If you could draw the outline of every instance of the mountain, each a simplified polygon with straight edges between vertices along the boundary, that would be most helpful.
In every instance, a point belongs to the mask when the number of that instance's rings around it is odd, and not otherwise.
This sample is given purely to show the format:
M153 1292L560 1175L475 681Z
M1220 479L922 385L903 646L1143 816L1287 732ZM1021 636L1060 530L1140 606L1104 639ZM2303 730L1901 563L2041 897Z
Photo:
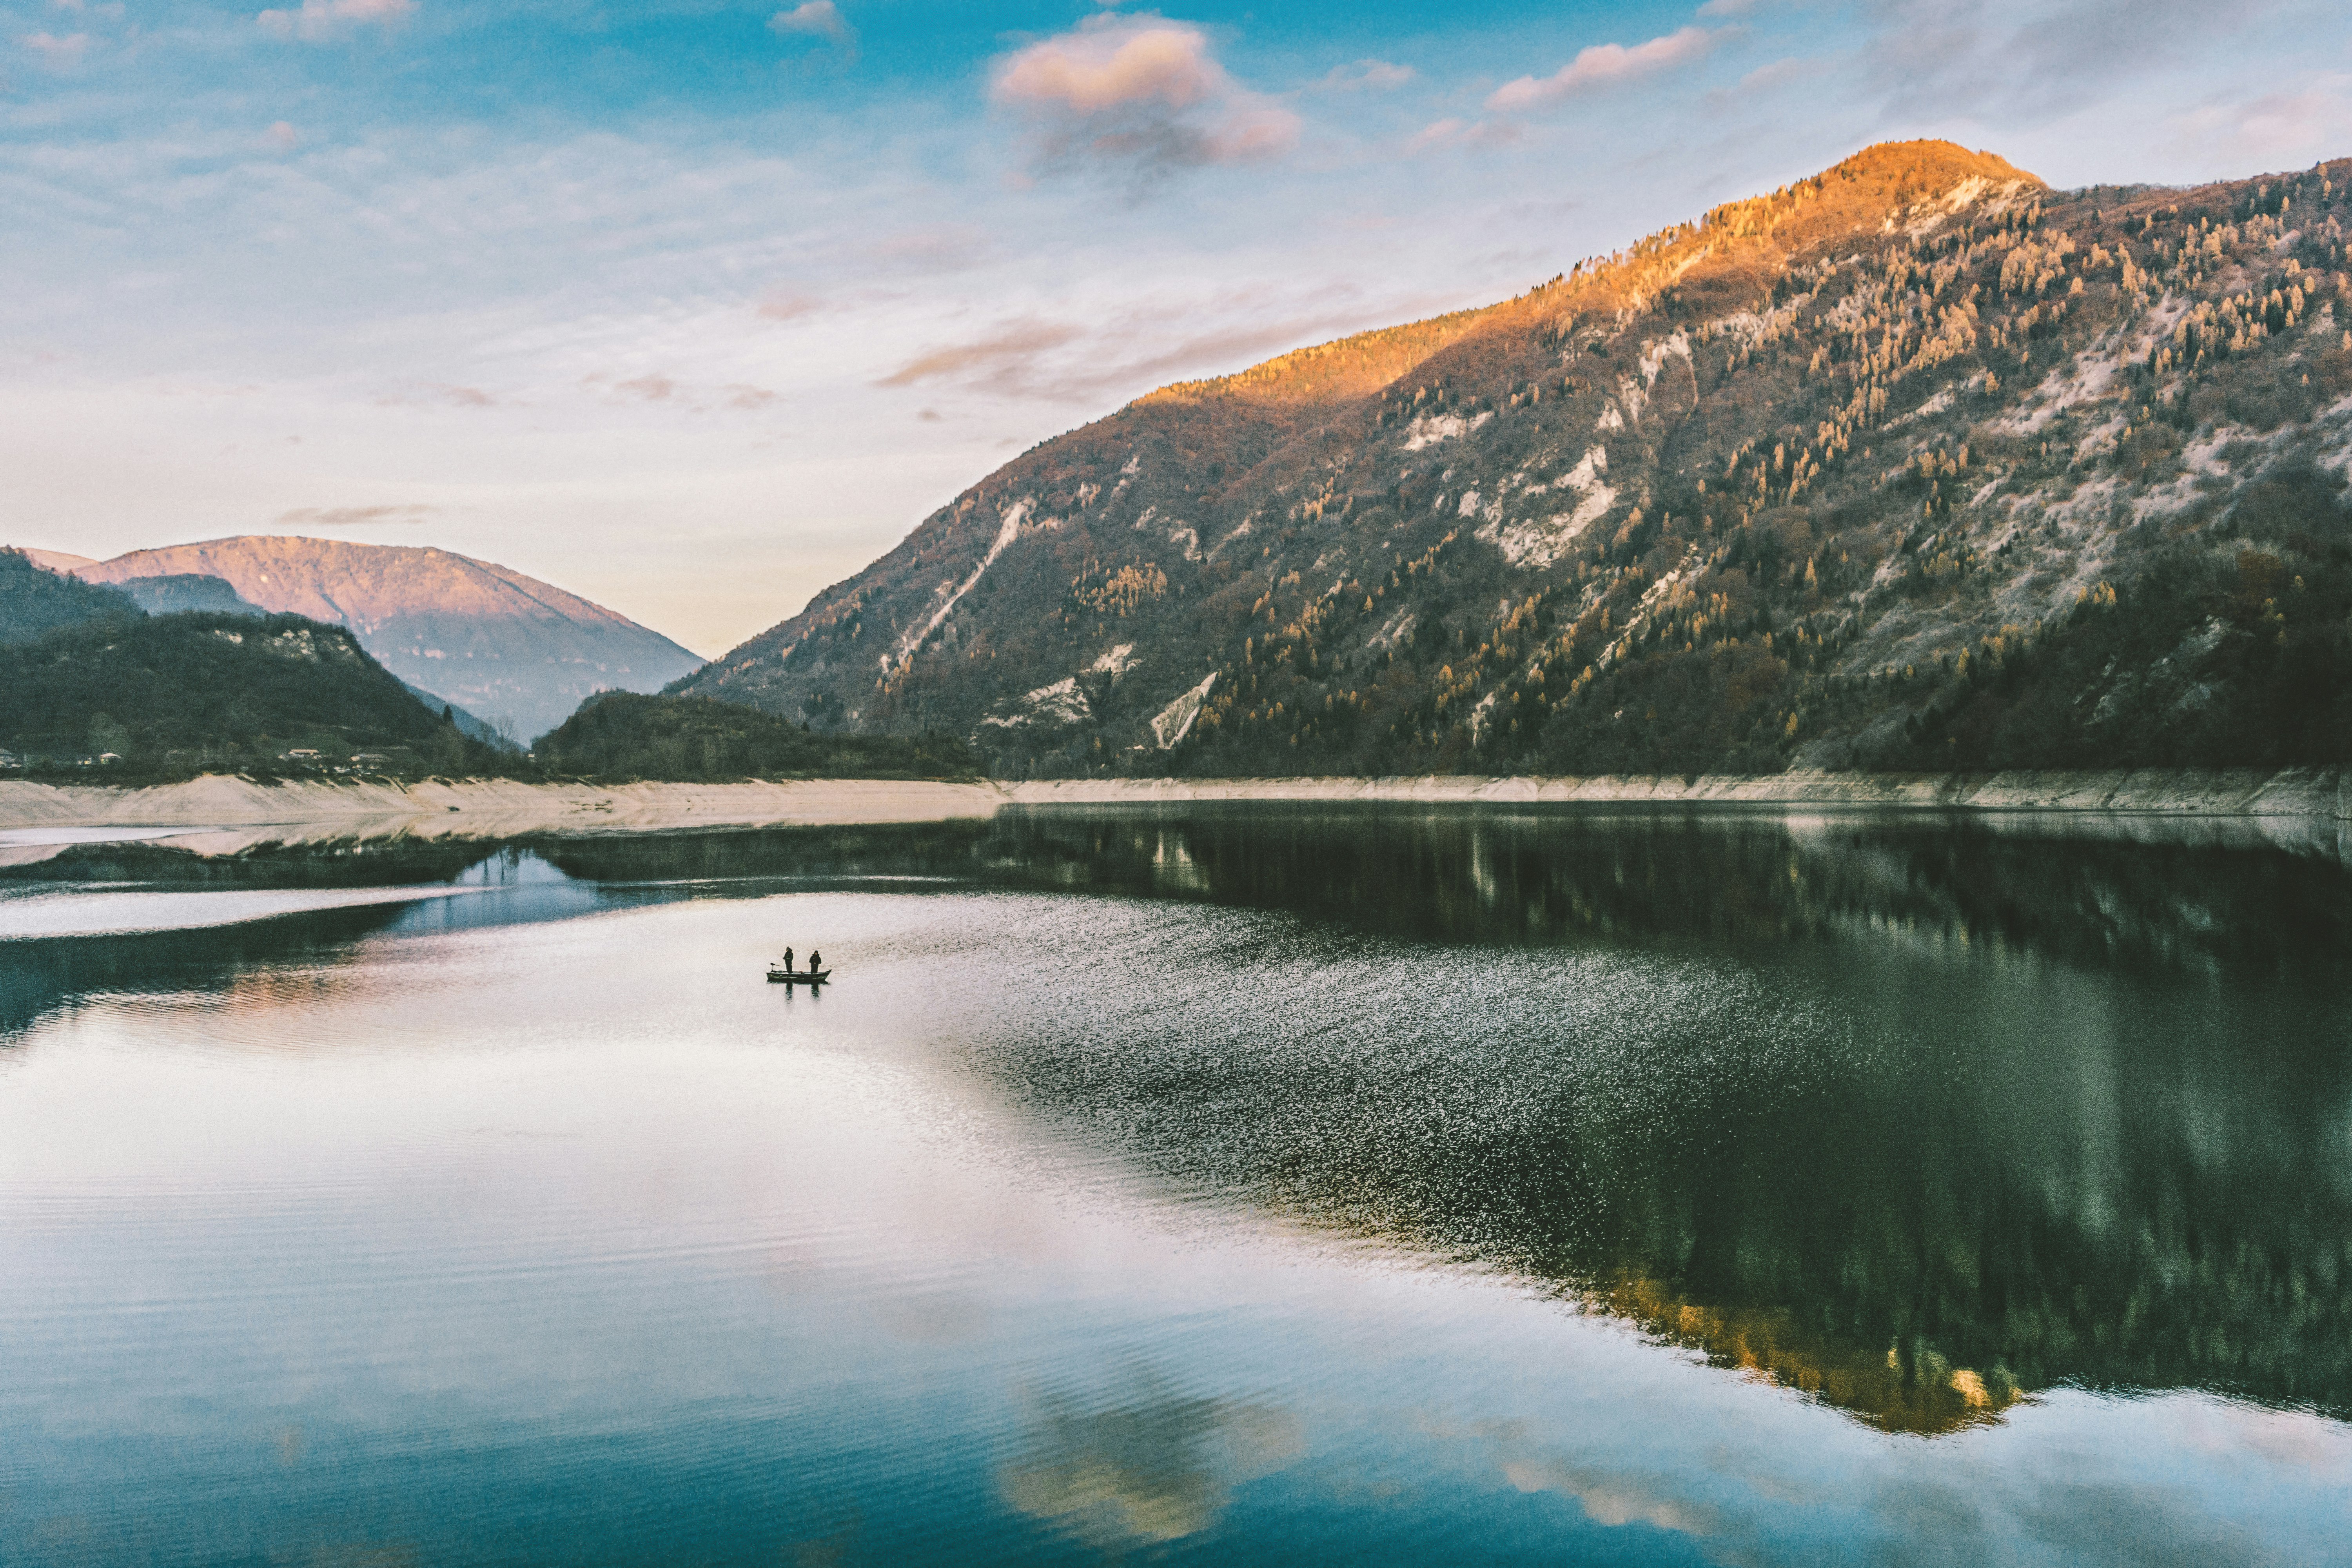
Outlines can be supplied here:
M220 577L193 574L175 574L118 579L114 585L150 615L200 611L208 613L260 616L268 613L241 597L231 584Z
M92 593L126 595L142 613L157 616L192 612L265 617L270 613L245 600L226 580L194 574L123 578L109 588L76 584ZM416 700L435 711L446 710L465 736L497 746L509 744L491 724L449 700L404 681L401 684ZM77 567L97 565L96 561L48 552L26 551L20 552L53 572L68 572Z
M1773 194L1728 204L1490 307L1296 352L1228 378L1172 385L1020 457L934 514L876 563L674 688L837 729L968 734L1001 773L1598 772L2291 763L2352 757L2351 352L2343 232L2352 163L2190 190L2108 187L2061 193L1992 155L1927 141L1878 146Z
M119 590L87 584L40 564L32 552L0 547L0 647L29 641L62 627L94 620L126 621L138 619L143 614L131 596Z
M97 564L91 558L65 552L34 548L18 548L15 551L43 569L60 574L70 574L79 567Z
M174 776L203 767L274 767L289 749L310 748L331 765L359 752L383 752L383 772L481 772L496 766L496 755L422 704L365 651L349 629L297 617L183 613L149 618L133 610L128 618L101 616L0 648L0 745L38 762L72 765L79 757L119 752L123 774Z
M684 647L609 610L504 567L433 548L383 546L286 536L245 536L130 553L75 569L84 581L106 584L191 575L222 578L243 599L273 614L294 614L350 627L371 654L404 680L529 737L559 724L586 696L607 689L652 690L698 668L702 660Z
M533 750L541 765L554 773L617 782L643 779L709 782L752 778L962 778L980 774L980 760L957 739L822 735L747 707L706 700L615 693L597 697L538 742Z

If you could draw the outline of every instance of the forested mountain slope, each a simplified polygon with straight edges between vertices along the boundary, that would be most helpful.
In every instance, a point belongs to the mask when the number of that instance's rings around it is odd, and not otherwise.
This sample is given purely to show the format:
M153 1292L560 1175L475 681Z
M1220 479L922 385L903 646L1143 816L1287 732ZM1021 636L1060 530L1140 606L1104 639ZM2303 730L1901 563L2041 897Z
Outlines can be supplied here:
M1889 767L2271 763L2343 760L2352 743L2352 522L2343 495L2352 448L2352 346L2344 256L2347 163L2189 191L2105 187L2062 194L1990 155L1921 142L1880 146L1771 195L1729 204L1492 308L1296 353L1226 380L1172 386L1019 458L921 524L896 551L676 688L840 728L966 733L1006 772L1773 771L1790 764Z
M364 651L350 630L289 616L266 617L193 612L147 617L133 610L128 618L95 617L0 647L0 744L39 766L71 767L81 758L114 754L109 776L175 777L207 769L281 768L289 750L317 752L319 767L345 765L354 753L373 753L371 772L406 773L489 772L501 759L427 707Z

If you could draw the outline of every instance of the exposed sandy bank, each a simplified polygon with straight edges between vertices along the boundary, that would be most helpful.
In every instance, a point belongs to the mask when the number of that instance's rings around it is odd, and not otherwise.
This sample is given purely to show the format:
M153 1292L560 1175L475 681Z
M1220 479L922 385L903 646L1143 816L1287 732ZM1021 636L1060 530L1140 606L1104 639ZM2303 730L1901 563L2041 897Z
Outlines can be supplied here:
M1034 781L1003 785L851 780L738 784L537 784L498 780L401 785L293 782L271 786L222 775L137 790L0 782L0 830L112 826L230 829L241 843L396 836L481 838L530 835L937 821L991 817L1005 805L1151 805L1221 801L1379 801L1412 804L1696 803L1802 806L1914 806L2010 814L2148 815L2222 819L2298 819L2312 823L2352 820L2352 773L2336 769L2274 772L2016 773L1987 776L1919 776L1794 773L1764 777L1636 778L1437 777L1365 779ZM202 835L174 837L174 842L194 848Z
M498 780L394 784L291 782L269 786L234 777L206 776L184 783L132 790L43 784L23 781L0 783L0 829L111 826L142 826L283 827L276 838L397 835L497 838L538 833L639 832L715 826L803 826L946 820L991 816L1007 798L997 785L866 780L728 784L540 784Z

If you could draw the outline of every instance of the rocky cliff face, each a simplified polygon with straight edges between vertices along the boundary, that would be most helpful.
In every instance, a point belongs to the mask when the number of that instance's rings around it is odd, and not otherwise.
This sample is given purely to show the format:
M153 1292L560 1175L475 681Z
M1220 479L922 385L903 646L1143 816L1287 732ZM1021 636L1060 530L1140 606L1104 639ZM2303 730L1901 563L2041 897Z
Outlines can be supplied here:
M2105 187L2063 194L1992 156L1923 142L1876 147L1796 186L1725 206L1490 308L1302 351L1224 380L1172 386L1019 458L932 517L876 564L680 685L826 726L967 733L1010 773L1688 772L1815 766L1987 767L2336 761L2352 742L2352 520L2342 501L2352 449L2352 301L2343 272L2347 164L2190 191Z
M505 720L523 741L560 724L586 696L602 689L654 690L699 667L701 660L687 649L612 611L501 566L436 549L383 546L293 537L247 536L131 553L75 569L87 581L110 584L193 574L222 579L245 600L272 613L291 613L351 627L370 653L405 682L494 721Z

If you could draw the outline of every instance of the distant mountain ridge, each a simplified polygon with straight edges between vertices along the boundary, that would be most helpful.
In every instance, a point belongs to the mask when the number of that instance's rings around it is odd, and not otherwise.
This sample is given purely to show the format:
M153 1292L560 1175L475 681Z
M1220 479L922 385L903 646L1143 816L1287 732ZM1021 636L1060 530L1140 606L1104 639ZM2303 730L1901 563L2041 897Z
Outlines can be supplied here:
M672 689L753 705L822 727L968 735L1003 773L1775 772L1784 767L2275 765L2352 755L2352 289L2344 272L2348 163L2200 188L2057 191L1995 156L1937 142L1881 145L1770 195L1727 204L1493 306L1295 352L1232 376L1167 387L1012 461L922 522L896 550Z
M373 657L405 682L495 722L503 719L522 741L557 726L587 697L602 689L655 690L700 667L699 656L616 613L508 568L435 548L378 545L289 536L243 536L133 552L71 568L85 582L124 584L157 578L207 577L225 581L237 596L264 610L347 626Z
M23 552L0 548L0 743L18 764L51 768L106 767L109 777L143 782L206 768L278 768L291 754L310 753L298 767L347 767L362 753L374 771L480 771L504 759L442 718L438 700L427 704L367 654L351 629L296 616L173 607L152 616L122 588L89 584L38 563ZM221 598L226 588L215 578L180 578L171 597Z

